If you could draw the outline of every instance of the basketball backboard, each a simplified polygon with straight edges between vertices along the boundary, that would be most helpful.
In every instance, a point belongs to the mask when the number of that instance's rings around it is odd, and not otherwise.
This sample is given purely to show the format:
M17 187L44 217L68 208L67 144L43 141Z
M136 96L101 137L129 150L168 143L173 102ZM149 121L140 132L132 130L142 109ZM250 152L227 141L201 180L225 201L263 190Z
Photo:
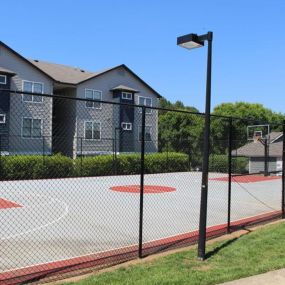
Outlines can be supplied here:
M269 137L270 131L270 127L268 124L265 124L261 125L251 125L247 126L247 139L250 141L257 141L260 139L265 139Z

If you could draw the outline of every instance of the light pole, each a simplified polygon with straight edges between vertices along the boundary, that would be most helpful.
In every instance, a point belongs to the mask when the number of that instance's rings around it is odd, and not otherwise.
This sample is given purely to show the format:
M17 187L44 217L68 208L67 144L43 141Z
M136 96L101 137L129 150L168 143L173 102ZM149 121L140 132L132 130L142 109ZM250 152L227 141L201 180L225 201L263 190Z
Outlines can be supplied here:
M206 94L205 117L204 140L202 174L201 199L200 208L199 234L198 249L198 257L203 260L205 259L206 236L207 216L208 183L209 161L210 122L211 96L211 76L212 54L212 48L213 32L209 32L203 35L191 34L185 35L177 38L177 45L185 48L190 49L196 48L204 46L204 42L207 41L208 43L207 68Z

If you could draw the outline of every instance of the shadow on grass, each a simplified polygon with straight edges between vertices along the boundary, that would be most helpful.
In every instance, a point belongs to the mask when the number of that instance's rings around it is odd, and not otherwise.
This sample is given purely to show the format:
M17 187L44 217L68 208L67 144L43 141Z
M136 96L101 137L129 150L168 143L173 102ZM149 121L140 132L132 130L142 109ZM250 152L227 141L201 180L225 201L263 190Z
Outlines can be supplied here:
M207 253L206 254L205 259L208 259L213 256L220 252L221 250L229 246L238 240L242 237L246 235L247 235L252 232L250 229L244 228L242 229L247 231L247 232L239 237L235 237L235 238L228 240L221 244L220 246L216 247L212 250Z

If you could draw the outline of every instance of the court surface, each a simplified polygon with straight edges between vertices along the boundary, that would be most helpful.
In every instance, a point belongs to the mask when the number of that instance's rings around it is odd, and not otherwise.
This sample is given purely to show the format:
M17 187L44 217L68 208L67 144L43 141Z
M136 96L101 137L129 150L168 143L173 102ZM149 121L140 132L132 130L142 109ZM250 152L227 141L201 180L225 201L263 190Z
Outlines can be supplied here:
M22 181L5 181L0 183L0 205L4 205L0 210L0 272L61 260L117 249L133 245L137 245L139 228L139 195L134 189L129 192L110 190L111 187L134 185L140 185L140 175L129 176L118 176ZM201 172L183 172L181 173L153 174L145 175L145 185L171 187L169 191L148 192L144 197L144 209L143 242L149 242L193 231L198 228L200 200ZM232 207L231 220L235 221L240 219L274 211L280 210L281 200L281 178L245 183L248 181L232 182ZM227 222L227 208L228 186L226 179L216 179L228 176L224 174L211 173L209 182L208 213L208 226L223 224Z

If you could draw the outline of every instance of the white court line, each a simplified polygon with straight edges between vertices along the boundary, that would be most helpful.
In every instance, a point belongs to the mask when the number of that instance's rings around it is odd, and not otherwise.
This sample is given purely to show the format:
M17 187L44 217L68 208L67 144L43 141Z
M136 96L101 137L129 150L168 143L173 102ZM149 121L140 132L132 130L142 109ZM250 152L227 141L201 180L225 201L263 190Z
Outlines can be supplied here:
M56 219L50 222L37 227L31 229L26 231L21 232L17 234L9 236L2 238L0 238L0 241L3 241L27 234L34 232L35 232L41 229L46 228L58 222L64 218L69 214L69 208L68 204L58 199L52 198L48 198L60 204L64 205L65 209L63 214ZM45 197L44 195L32 194L32 196ZM50 202L42 204L42 205L46 204L50 204L48 203Z

